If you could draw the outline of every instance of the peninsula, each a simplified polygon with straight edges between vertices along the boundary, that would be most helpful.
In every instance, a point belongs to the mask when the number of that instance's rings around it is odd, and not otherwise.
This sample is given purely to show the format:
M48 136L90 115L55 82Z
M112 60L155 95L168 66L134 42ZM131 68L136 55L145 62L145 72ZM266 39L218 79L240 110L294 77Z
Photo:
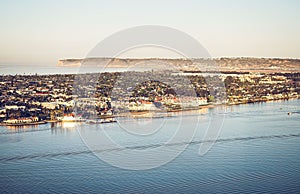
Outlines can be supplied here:
M0 125L16 125L41 124L46 122L69 121L85 121L89 119L110 119L116 116L121 116L125 113L141 113L145 112L162 113L211 107L218 104L232 105L236 104L262 102L273 100L300 98L300 59L265 59L243 58L221 58L214 61L219 69L210 70L211 59L197 59L193 60L175 59L105 59L88 59L94 65L102 65L113 60L113 67L126 67L135 63L149 62L154 63L169 62L180 69L180 73L170 70L152 71L154 70L117 72L104 72L84 74L28 75L0 75ZM63 60L59 61L58 65L82 65L82 60ZM210 71L200 71L199 64L205 67ZM148 77L152 78L141 82L139 79ZM132 87L127 87L131 83L137 83ZM189 80L187 84L181 80ZM163 77L163 81L158 81ZM186 92L188 87L190 92Z

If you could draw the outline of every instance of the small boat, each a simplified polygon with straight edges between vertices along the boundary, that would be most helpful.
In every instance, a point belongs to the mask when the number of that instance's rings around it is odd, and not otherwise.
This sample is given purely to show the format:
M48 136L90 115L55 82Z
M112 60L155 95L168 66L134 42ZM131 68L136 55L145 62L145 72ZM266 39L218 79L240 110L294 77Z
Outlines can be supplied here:
M91 124L97 124L110 123L115 122L117 121L113 118L106 118L106 119L92 120L87 120L86 123Z
M76 116L72 115L66 115L60 120L63 122L82 122L87 121L81 117Z

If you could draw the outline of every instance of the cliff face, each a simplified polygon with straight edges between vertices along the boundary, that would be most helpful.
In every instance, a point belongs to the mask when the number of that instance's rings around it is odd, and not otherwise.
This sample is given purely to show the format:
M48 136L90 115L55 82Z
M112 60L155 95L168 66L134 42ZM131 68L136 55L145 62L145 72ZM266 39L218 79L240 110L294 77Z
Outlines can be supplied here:
M57 66L79 66L81 65L81 61L83 60L79 59L66 59L64 60L59 60L57 64Z
M111 58L89 58L85 59L69 59L59 60L57 64L57 66L91 66L102 67L106 66L110 67L125 68L132 66L138 65L139 66L145 66L148 64L154 64L158 66L162 64L170 64L178 66L179 65L183 63L183 61L187 61L186 60L180 59L131 59Z
M117 66L124 67L128 66L127 61L127 59L121 59L103 58L88 58L86 59L67 59L59 60L57 64L57 66L95 66L101 66L112 65Z

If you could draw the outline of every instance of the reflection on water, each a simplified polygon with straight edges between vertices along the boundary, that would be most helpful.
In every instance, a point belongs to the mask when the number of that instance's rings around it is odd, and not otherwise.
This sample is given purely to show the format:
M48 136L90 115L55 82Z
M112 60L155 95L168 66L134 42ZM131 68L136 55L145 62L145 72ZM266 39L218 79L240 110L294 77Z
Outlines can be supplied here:
M71 122L61 122L63 123L59 123L58 126L60 125L63 129L74 130L75 128L79 123Z
M0 193L23 193L36 192L41 193L48 192L55 193L59 192L78 193L86 192L121 193L151 193L155 192L172 193L245 193L255 192L286 193L300 193L300 183L300 130L299 126L300 114L295 113L288 116L287 112L300 112L300 100L290 100L217 108L226 108L224 124L220 136L211 150L202 157L198 155L199 145L210 121L210 109L203 109L182 113L172 113L174 117L150 119L141 122L146 125L154 125L159 124L166 120L165 131L148 136L125 135L126 131L120 129L118 123L98 124L72 123L49 123L44 125L19 127L0 127ZM92 152L121 153L128 149L147 150L164 144L166 139L174 130L174 125L180 118L187 131L195 121L195 115L200 115L199 128L193 140L181 155L169 163L158 168L144 171L133 171L116 168L96 157ZM103 150L102 146L95 150L88 150L76 130L84 128L86 133L105 130L108 135L125 147L116 150ZM177 149L179 145L187 142L178 142L178 144L165 145L172 149Z
M185 111L171 112L169 113L171 117L172 116L178 116L185 115L183 116L194 115L199 115L206 114L208 113L210 108L203 107L203 108L192 110Z
M84 124L83 122L54 122L56 123L51 123L51 130L52 134L59 135L66 134L64 135L75 133L77 132L76 126L77 127Z
M5 126L8 130L16 132L21 132L25 131L29 129L32 130L32 129L36 129L40 126L36 125L21 125L17 126Z

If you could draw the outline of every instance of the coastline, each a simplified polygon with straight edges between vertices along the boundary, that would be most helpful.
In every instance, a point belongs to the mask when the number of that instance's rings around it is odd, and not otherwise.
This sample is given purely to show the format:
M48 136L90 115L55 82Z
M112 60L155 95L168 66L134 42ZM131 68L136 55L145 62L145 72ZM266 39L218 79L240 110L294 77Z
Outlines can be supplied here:
M210 104L201 106L198 108L181 109L171 110L165 112L151 111L133 111L126 113L113 115L102 117L97 118L97 119L101 119L110 118L114 119L118 117L128 117L128 115L133 118L152 118L150 119L160 118L173 117L172 113L186 113L194 111L212 109L210 108L223 107L227 107L241 105L260 103L274 102L279 101L292 100L296 100L300 99L300 95L296 97L284 98L282 99L264 100L252 102L244 102L246 103L240 102L236 103L216 104ZM64 123L64 121L52 120L46 120L44 121L35 122L29 123L22 123L14 124L0 123L0 126L21 126L40 125L50 123ZM97 122L97 124L111 123L117 121L112 121L110 122ZM85 122L83 123L90 124L94 124L94 122L83 121ZM74 123L79 123L78 121L74 121ZM162 114L157 114L159 113L164 113ZM82 123L82 121L79 122Z
M136 88L136 95L140 93L144 96L142 101L139 96L131 98L133 104L128 107L121 108L120 112L112 107L108 91L113 87L113 81L117 80L119 72L108 72L100 79L102 86L97 89L97 97L91 98L79 98L76 115L74 111L74 93L70 93L74 87L74 74L69 74L65 75L63 74L42 76L37 74L33 76L36 81L32 81L32 76L21 75L11 76L2 76L3 81L0 84L2 91L3 89L2 104L0 115L1 119L0 126L22 126L61 122L87 122L87 118L83 120L59 120L65 114L74 114L73 117L87 117L85 106L95 103L98 108L95 116L88 121L92 123L100 123L103 121L119 117L148 118L156 118L169 117L178 113L202 110L223 106L223 107L236 105L257 103L300 98L300 73L283 75L279 74L273 75L258 75L249 73L246 77L241 71L230 71L237 75L226 74L222 81L225 85L221 87L217 84L213 87L214 91L223 91L219 88L225 87L224 95L227 97L219 101L209 94L206 85L203 89L201 84L205 84L205 78L197 75L188 78L197 85L192 85L197 92L197 96L205 96L191 104L180 104L176 98L173 99L173 94L165 85L160 85L156 82L146 83L142 86ZM149 87L158 88L157 91L164 91L166 95L156 99L149 98L152 94L142 87ZM28 118L20 119L19 110L26 112L22 115L29 115L38 116L42 113L41 117L31 120ZM93 75L90 80L98 81L98 74ZM140 72L132 72L129 75L141 76ZM86 92L94 92L89 88L81 87L87 90ZM159 105L154 103L155 102L161 103ZM167 105L164 108L160 105ZM196 73L196 71L191 71L191 73ZM66 87L69 92L65 91Z

